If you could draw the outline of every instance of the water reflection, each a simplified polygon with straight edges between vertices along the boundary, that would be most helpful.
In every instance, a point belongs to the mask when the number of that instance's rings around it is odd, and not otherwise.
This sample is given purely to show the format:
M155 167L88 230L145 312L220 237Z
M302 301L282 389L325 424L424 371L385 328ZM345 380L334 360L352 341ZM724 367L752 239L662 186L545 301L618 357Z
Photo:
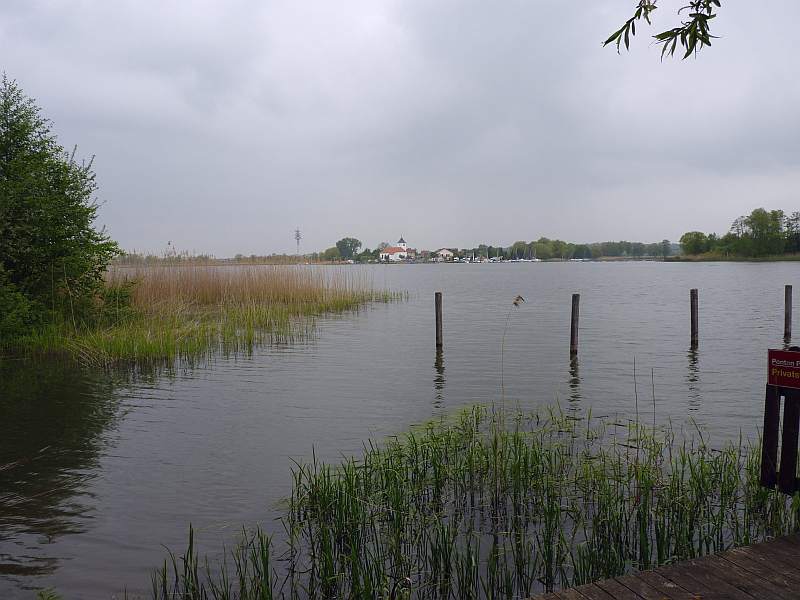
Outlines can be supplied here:
M688 385L688 411L696 411L700 410L702 403L702 396L700 388L699 352L696 350L689 350L687 354L688 363L686 380Z
M435 375L434 376L434 405L437 409L442 407L444 403L444 396L445 378L444 374L445 370L443 351L441 348L437 348L434 366Z
M579 361L577 356L570 359L569 376L568 384L569 388L569 399L570 405L576 408L578 407L578 403L582 400L581 385L581 381L579 369Z
M2 360L0 364L0 505L0 574L10 578L47 575L58 569L59 561L48 549L59 537L85 531L92 496L88 490L89 484L97 474L99 456L105 445L104 434L115 422L117 411L113 387L108 378L86 376L72 363Z

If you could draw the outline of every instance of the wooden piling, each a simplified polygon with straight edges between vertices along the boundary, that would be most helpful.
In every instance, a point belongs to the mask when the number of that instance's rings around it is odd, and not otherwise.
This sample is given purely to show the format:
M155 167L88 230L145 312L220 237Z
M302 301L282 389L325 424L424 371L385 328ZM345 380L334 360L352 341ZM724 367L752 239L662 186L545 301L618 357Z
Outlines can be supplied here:
M797 489L797 479L798 437L800 433L800 393L796 390L783 389L784 400L783 423L780 463L778 475L778 487L782 492L792 495Z
M442 292L435 292L435 318L436 340L436 348L443 348L443 338L442 299Z
M572 297L571 326L570 331L570 356L573 357L577 355L578 351L578 340L580 304L580 294L574 293Z
M690 310L691 332L691 349L698 349L699 333L699 328L698 324L699 320L698 307L698 290L694 288L690 290Z
M781 397L778 387L771 385L766 385L764 419L762 437L761 471L760 482L762 486L773 489L777 483L778 466L777 468L779 438L780 416L780 405Z
M791 340L792 332L792 285L785 285L785 307L784 330L784 340L788 342Z

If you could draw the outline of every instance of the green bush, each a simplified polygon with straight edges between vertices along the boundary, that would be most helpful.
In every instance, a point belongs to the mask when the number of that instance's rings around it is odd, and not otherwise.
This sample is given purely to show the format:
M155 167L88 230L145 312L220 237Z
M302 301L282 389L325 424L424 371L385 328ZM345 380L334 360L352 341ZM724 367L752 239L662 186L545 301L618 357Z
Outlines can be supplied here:
M5 276L0 268L0 347L7 345L24 334L40 320L40 309L32 302L11 283L7 281Z
M1 329L5 338L19 335L46 315L51 322L64 322L76 327L90 323L97 317L92 313L104 303L97 301L103 293L103 276L110 261L120 250L105 232L94 228L98 205L95 198L96 184L91 161L79 162L59 144L51 131L51 125L31 98L26 97L18 85L4 75L0 81L0 269L3 273Z

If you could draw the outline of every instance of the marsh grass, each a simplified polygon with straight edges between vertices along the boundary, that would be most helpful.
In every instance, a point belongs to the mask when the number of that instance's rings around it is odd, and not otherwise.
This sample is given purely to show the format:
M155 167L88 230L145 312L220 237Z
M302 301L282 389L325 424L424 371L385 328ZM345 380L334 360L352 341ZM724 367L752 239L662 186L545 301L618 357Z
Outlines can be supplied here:
M375 290L367 279L344 269L314 269L301 266L214 267L193 265L159 267L113 268L106 274L106 288L99 313L103 319L81 327L69 322L52 324L33 333L21 341L22 348L34 353L67 352L86 364L98 366L125 361L157 361L172 363L177 359L193 362L207 358L214 353L249 353L259 344L289 342L313 336L316 316L356 310L369 303L394 301L403 298L402 294Z
M259 531L230 552L236 577L231 576L228 560L200 569L195 549L167 565L153 578L155 598L370 597L379 598L518 598L713 553L798 530L799 501L758 485L759 446L741 440L713 449L698 430L691 433L568 415L556 408L529 415L511 413L504 415L476 406L452 421L437 421L380 445L366 444L362 459L350 458L335 466L315 461L297 466L293 473L293 488L282 519L285 535L270 541ZM194 565L188 576L178 565Z

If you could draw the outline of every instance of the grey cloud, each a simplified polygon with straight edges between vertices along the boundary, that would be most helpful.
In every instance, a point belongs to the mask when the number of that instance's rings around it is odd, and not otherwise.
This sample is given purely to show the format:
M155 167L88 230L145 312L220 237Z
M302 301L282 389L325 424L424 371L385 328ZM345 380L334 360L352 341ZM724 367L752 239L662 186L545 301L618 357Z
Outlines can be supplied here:
M0 65L32 95L54 121L63 144L96 156L103 221L126 248L159 250L170 238L180 247L219 254L293 251L292 230L301 226L306 249L324 248L343 235L355 235L371 246L402 234L417 247L509 242L546 235L575 240L676 238L685 229L725 230L733 217L757 205L796 209L800 152L800 88L792 45L800 7L788 0L771 2L770 13L783 15L778 24L756 3L726 3L716 26L723 37L697 60L659 62L658 51L642 34L628 55L599 47L604 35L625 17L629 3L608 0L575 5L558 0L513 1L501 3L440 0L320 2L293 1L180 2L12 1L0 5ZM664 1L655 27L670 25L676 7ZM771 35L754 38L752 28Z

